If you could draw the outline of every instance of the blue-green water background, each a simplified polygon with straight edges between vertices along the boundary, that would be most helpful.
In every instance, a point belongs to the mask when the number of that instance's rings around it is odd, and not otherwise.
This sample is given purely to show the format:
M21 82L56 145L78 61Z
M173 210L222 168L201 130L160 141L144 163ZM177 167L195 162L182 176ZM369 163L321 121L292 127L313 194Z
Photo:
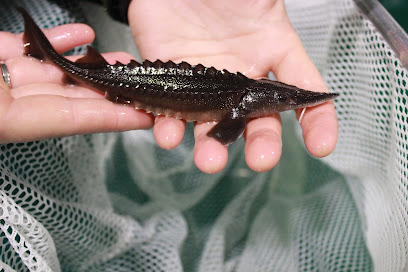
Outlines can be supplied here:
M388 10L400 25L408 32L408 1L406 0L380 0L381 4Z

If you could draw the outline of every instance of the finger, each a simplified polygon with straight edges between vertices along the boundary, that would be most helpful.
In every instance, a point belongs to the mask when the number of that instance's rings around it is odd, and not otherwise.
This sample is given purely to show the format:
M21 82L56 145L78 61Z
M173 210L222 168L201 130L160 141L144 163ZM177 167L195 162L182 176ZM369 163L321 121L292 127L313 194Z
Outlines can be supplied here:
M43 30L44 33L47 37L57 52L61 53L79 45L86 44L92 42L95 36L94 32L91 27L84 24L66 24L49 29ZM7 32L0 32L0 40L2 41L0 44L0 60L5 60L23 55L24 54L24 50L23 33L18 34L14 34Z
M13 88L35 83L48 83L65 84L66 75L64 73L60 68L53 64L45 62L40 61L34 58L28 57L17 57L8 60L5 62L9 70ZM117 60L123 63L128 63L133 57L129 54L122 52L114 52L110 53L106 53L102 54L105 59L110 63L114 64ZM73 61L74 61L83 56L71 56L66 58Z
M330 154L335 148L337 142L338 130L338 121L336 116L334 107L333 102L328 102L326 103L306 110L306 111L302 119L301 125L303 130L303 137L307 148L309 152L313 155L317 157L324 157Z
M76 98L87 98L104 99L104 92L99 92L95 90L84 87L79 86L67 85L66 86L52 83L35 83L31 84L22 86L15 88L13 88L10 94L14 99L19 99L23 97L29 96L46 95L50 95L67 97Z
M5 116L7 112L9 105L12 103L13 99L11 95L10 94L10 89L3 79L4 78L0 76L0 119L1 121L1 116ZM0 131L1 129L2 123L0 123Z
M326 102L326 103L313 107L307 109L304 114L302 119L301 126L303 130L303 136L306 147L311 154L318 157L323 157L329 155L334 149L337 141L338 127L338 123L333 102ZM293 38L291 42L284 42L291 45L287 49L288 51L277 65L271 67L271 69L276 76L278 80L290 84L295 85L301 88L313 91L328 91L319 72L307 54L302 45L300 40L297 35L288 35Z
M11 98L10 93L10 89L6 82L5 83L4 79L2 75L1 76L2 70L0 66L0 91L1 89L0 93L6 93L8 97L9 95Z
M121 131L135 129L145 129L150 128L153 124L153 116L136 110L132 107L114 104L104 99L89 99L67 98L59 96L49 95L39 95L37 96L31 96L13 100L8 106L4 114L0 118L0 142L18 142L35 140L53 137L58 137L81 134L116 131Z
M195 125L194 132L195 136L194 159L195 165L203 172L210 174L218 173L220 171L226 166L228 158L228 152L227 147L223 145L214 139L207 136L208 131L215 125L212 123L201 123Z
M155 123L153 129L155 139L159 146L164 149L172 149L179 145L183 138L185 130L185 120L178 120L174 118L170 117L160 116L155 117Z
M273 168L278 162L282 153L281 124L279 114L252 120L248 122L244 136L246 141L245 152L245 157L247 165L253 170L259 172L264 172Z

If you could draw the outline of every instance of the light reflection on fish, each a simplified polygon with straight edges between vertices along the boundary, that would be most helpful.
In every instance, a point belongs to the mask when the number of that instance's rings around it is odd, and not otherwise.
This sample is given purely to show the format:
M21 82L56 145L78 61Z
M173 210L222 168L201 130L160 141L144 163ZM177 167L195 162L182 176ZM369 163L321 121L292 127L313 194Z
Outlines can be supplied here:
M183 62L177 64L171 61L164 63L159 60L152 62L147 60L142 63L133 60L126 64L118 62L111 66L94 48L89 47L86 55L75 62L68 60L57 53L31 17L23 8L18 8L24 18L25 26L24 41L29 45L25 47L26 54L52 63L59 67L67 76L75 81L105 93L106 98L113 102L132 105L136 108L189 121L217 121L218 123L208 132L208 136L213 137L221 143L227 145L233 142L242 135L248 118L258 118L277 112L314 106L335 98L339 95L335 93L314 92L301 89L281 82L264 79L257 80L251 79L238 72L233 74L225 70L218 70L213 67L206 67L200 64L193 65Z

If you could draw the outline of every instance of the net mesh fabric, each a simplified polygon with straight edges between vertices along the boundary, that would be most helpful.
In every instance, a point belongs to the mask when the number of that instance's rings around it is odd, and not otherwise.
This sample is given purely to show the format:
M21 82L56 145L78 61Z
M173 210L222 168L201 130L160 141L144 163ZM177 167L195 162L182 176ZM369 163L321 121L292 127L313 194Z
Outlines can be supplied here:
M292 114L283 114L283 156L277 167L266 173L256 174L245 167L242 139L230 147L230 158L226 170L217 175L206 175L198 171L192 163L193 137L190 125L183 142L176 150L166 151L158 148L150 131L135 131L118 134L99 134L0 146L0 271L405 271L407 267L408 242L407 161L407 70L403 68L381 36L357 10L351 0L320 0L304 1L286 0L287 9L291 19L312 59L319 68L330 90L341 94L335 102L340 124L339 141L335 152L325 160L308 156L300 139L299 127ZM43 27L82 19L82 10L74 3L61 7L54 2L38 1L20 1ZM17 32L22 30L22 19L5 4L0 10L0 29ZM112 50L117 50L123 41L112 40ZM75 53L84 53L80 47Z

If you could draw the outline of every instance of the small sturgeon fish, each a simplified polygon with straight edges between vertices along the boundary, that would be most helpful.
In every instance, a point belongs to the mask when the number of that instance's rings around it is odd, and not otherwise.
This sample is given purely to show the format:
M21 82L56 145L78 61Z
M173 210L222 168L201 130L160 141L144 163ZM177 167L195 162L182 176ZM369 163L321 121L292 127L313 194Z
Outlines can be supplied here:
M194 66L184 62L177 64L171 61L164 63L159 60L153 62L146 60L141 64L133 60L126 64L117 62L113 65L109 64L94 48L88 46L87 54L75 62L70 61L58 54L51 45L48 40L30 16L23 8L19 8L25 23L24 41L27 43L25 54L44 60L50 61L64 71L67 76L75 81L105 93L106 98L113 102L132 105L136 108L185 120L202 122L211 121L219 121L207 134L212 137L227 146L242 135L248 118L256 118L287 110L314 106L335 98L339 95L335 93L314 92L305 90L280 82L264 79L256 80L248 78L239 72L231 73L226 70L218 70L213 67L205 67L200 64Z

